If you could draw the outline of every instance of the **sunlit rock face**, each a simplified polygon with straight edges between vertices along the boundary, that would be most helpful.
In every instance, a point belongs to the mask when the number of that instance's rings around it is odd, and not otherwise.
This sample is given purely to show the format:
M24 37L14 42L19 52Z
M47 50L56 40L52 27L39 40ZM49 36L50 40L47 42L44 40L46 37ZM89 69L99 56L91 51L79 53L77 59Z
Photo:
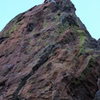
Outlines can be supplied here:
M97 84L97 80L100 75L100 51L99 46L100 42L93 39L89 33L84 25L76 15L75 12L76 9L70 0L55 0L55 2L47 2L40 5L36 6L25 12L20 14L10 21L0 34L0 100L93 100L95 94L98 89Z

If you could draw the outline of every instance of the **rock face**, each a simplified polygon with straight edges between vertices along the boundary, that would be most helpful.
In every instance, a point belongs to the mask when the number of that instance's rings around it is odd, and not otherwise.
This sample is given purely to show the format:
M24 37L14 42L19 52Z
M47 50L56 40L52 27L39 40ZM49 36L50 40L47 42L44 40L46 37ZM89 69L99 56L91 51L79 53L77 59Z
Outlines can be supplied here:
M99 48L100 46L100 40L99 38L98 42Z
M19 15L12 19L0 34L0 100L93 100L94 97L97 90L97 79L100 75L100 48L97 40L93 39L87 30L84 25L76 15L75 12L75 8L71 1L62 0L56 0L56 3L50 2L39 5L32 8L26 12Z

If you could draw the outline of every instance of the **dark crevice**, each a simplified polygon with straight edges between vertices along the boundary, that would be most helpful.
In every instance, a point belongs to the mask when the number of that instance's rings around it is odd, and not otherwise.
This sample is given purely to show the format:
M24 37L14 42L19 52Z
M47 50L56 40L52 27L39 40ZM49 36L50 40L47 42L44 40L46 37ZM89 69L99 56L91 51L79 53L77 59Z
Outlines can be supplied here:
M18 18L16 23L17 23L23 20L25 16L24 17L22 13Z
M49 7L45 6L44 6L43 10L47 9Z
M4 54L1 54L0 57L1 58L5 56Z
M5 86L6 80L5 80L1 82L0 83L0 87L3 86Z
M78 26L79 27L77 24L77 22L75 20L72 16L67 16L69 17L66 17L67 22L68 20L69 26L74 25Z
M8 38L9 37L0 37L0 44Z
M42 34L38 33L33 35L34 38L37 38Z
M34 23L30 23L25 27L27 28L27 32L31 32L34 28L35 24L34 26Z
M46 61L50 58L50 54L56 49L56 45L50 45L48 46L43 50L42 55L41 55L39 60L35 66L33 67L31 72L26 76L22 79L21 78L21 82L20 82L18 87L14 93L13 92L13 96L12 100L19 100L18 95L19 92L26 83L29 78L33 75L34 75L34 74Z
M18 94L19 92L26 83L29 78L33 75L33 74L32 70L29 74L22 79L18 87L14 93L13 94L13 100L19 100Z
M13 96L12 100L20 100L18 98L18 94L22 88L26 83L29 78L33 75L34 75L37 70L44 64L46 63L46 60L47 62L53 52L61 45L62 45L62 41L60 41L56 43L48 46L44 48L44 49L41 54L38 61L37 62L35 66L33 66L32 71L22 79L21 78L21 82L20 82L18 87L13 94Z

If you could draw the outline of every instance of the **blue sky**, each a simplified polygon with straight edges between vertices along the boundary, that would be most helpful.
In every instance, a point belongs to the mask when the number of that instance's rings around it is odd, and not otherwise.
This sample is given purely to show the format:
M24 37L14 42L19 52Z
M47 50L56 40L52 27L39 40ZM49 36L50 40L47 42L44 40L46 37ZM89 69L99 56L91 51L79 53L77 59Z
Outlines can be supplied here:
M97 39L100 38L100 19L99 21L100 17L100 0L72 0L73 4L74 3L77 10L76 12L77 14L85 25L92 36ZM14 17L20 13L21 13L29 9L35 5L41 4L44 0L1 0L0 3L0 32L8 22Z

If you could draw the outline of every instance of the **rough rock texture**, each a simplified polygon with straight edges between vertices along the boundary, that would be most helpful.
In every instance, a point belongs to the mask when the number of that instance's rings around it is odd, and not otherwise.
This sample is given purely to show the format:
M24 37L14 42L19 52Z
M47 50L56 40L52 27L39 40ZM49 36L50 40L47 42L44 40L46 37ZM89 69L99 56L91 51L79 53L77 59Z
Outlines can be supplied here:
M100 39L98 39L98 44L100 48Z
M100 49L99 42L92 38L87 30L84 25L76 15L75 12L75 8L73 4L69 1L60 0L55 3L50 2L39 5L32 8L26 12L19 15L9 22L8 24L0 34L0 100L93 100L95 94L97 90L97 79L100 75Z

